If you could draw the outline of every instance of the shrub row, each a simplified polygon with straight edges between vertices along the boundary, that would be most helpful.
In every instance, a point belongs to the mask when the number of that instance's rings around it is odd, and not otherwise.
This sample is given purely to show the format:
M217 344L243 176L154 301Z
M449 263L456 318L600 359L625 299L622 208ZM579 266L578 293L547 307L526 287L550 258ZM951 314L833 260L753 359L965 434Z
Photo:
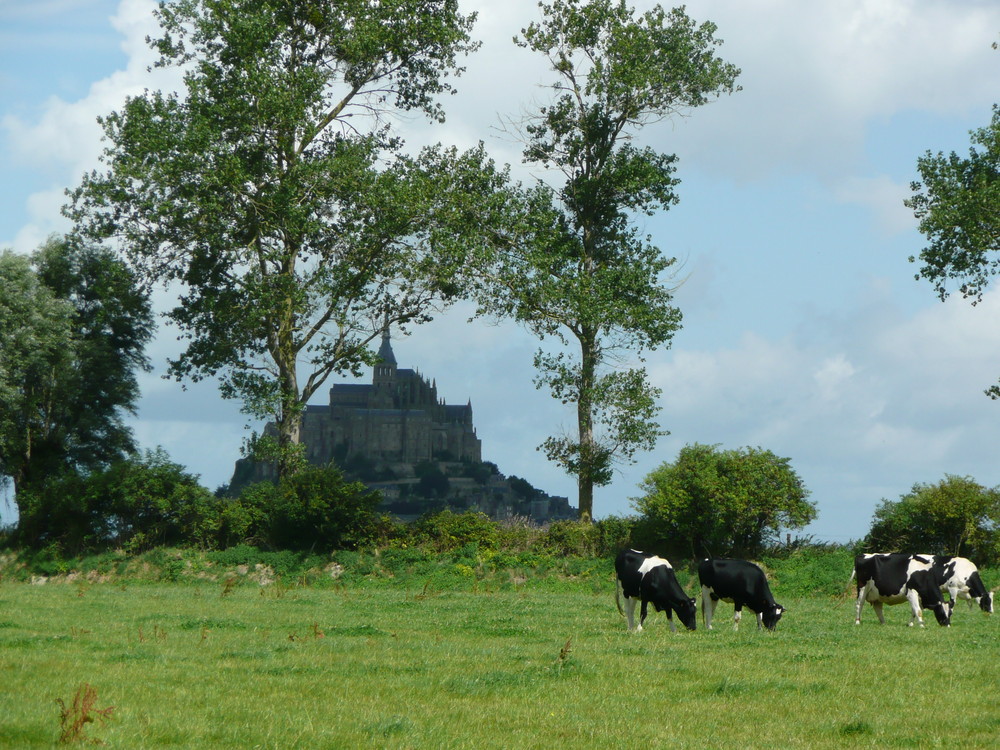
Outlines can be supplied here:
M327 553L331 551L420 546L438 554L473 544L483 551L536 551L555 555L600 556L629 543L634 526L634 519L610 518L591 525L562 521L540 530L521 518L499 524L480 513L435 512L407 525L378 510L381 497L358 482L348 482L337 467L310 468L276 483L262 482L247 486L237 498L215 496L161 452L148 452L89 475L66 474L18 492L19 522L10 544L21 549L48 550L52 558L92 555L118 549L129 555L164 546L220 550L243 546L265 549Z
M399 546L367 550L340 550L324 555L302 551L270 551L246 545L207 551L188 548L157 548L131 556L119 550L73 559L56 558L48 550L28 551L0 556L0 580L27 582L47 577L86 585L90 582L215 582L228 591L233 585L254 584L264 593L302 585L359 588L402 587L428 595L434 592L459 590L484 592L520 588L566 589L611 596L614 589L613 555L589 556L555 554L539 548L522 550L481 548L474 542L441 553L427 547ZM853 551L846 547L817 545L785 555L761 559L778 600L807 597L854 597L849 581ZM697 596L697 576L691 564L678 562L675 567L679 581L691 595ZM992 585L1000 571L985 570L982 576Z

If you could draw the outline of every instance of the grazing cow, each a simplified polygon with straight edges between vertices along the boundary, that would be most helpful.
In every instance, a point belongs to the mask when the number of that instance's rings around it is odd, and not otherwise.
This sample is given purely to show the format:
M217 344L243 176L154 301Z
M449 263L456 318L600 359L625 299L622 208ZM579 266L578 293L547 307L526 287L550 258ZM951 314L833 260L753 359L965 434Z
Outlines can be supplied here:
M911 607L912 615L909 627L916 621L924 628L922 613L924 608L933 610L940 626L949 626L951 613L949 606L944 603L939 585L932 569L932 558L916 555L895 553L891 554L864 554L856 557L852 579L856 577L858 595L856 611L856 624L860 625L862 608L865 600L872 604L880 623L884 624L883 603L892 605L908 601Z
M677 632L672 615L675 611L682 623L690 630L696 630L696 608L695 599L687 596L677 580L673 568L667 560L638 551L625 549L616 557L615 566L617 576L616 591L616 603L620 612L627 617L629 631L640 631L647 614L647 605L651 601L656 611L665 611L672 632ZM636 600L641 601L640 621L637 628L634 622L634 612ZM621 609L620 592L625 595L625 613Z
M921 555L932 560L932 568L936 581L942 592L947 591L950 597L950 606L952 613L958 598L967 599L970 609L975 602L985 614L993 614L993 594L987 590L974 563L963 557Z
M747 607L756 613L758 628L765 627L773 632L781 616L786 610L774 600L764 573L757 565L743 559L704 559L699 565L698 572L702 590L702 611L706 629L712 630L711 621L719 599L735 605L734 630L738 630L743 606Z

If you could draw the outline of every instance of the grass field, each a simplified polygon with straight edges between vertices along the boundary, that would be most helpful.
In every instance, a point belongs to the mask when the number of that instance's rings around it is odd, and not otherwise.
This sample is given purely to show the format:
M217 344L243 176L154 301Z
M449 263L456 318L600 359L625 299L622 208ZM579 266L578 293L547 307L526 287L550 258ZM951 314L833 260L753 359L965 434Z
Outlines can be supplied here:
M852 602L824 597L778 600L789 609L775 633L758 632L747 615L739 632L731 630L731 605L719 604L715 630L671 633L662 614L655 617L642 634L629 634L614 605L611 580L603 591L592 586L539 588L481 593L399 587L284 588L207 584L0 584L0 747L56 747L61 732L59 699L68 708L82 684L95 690L93 709L115 708L109 720L84 724L84 736L114 748L589 748L994 748L1000 745L1000 621L960 605L950 630L929 622L925 630L907 628L907 606L886 608L888 624L880 627L869 606L862 626L855 627Z

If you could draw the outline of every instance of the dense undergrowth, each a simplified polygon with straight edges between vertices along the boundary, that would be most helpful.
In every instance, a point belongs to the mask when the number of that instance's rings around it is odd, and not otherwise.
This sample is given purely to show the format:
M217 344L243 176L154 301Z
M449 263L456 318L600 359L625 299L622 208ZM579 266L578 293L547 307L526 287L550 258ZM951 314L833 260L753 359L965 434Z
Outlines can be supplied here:
M50 550L5 552L0 558L0 578L10 582L56 583L63 582L84 586L98 582L217 582L223 588L248 585L278 590L304 586L361 588L400 586L427 591L459 590L480 591L541 587L611 592L614 584L613 552L566 551L539 544L526 546L482 544L474 540L442 550L440 542L410 546L394 546L364 550L343 550L322 554L299 551L270 551L242 544L224 550L160 547L133 555L120 550L78 558L62 558ZM847 590L854 551L852 547L835 545L808 545L793 549L776 548L757 561L767 572L776 596L839 596ZM674 560L678 579L692 593L698 585L691 561Z
M244 543L218 548L189 545L160 545L140 550L126 545L85 555L70 555L56 542L40 548L16 545L16 536L0 537L0 580L23 582L68 582L80 584L114 581L149 582L217 582L228 590L240 585L273 586L275 591L302 586L363 588L396 586L429 591L489 591L539 587L613 592L613 558L621 548L632 547L663 555L656 542L645 539L641 518L612 516L593 523L562 521L539 527L522 518L498 523L479 513L454 513L448 510L424 516L409 525L396 522L384 527L385 533L349 548L284 549ZM854 555L861 550L860 543L842 545L818 543L806 538L771 545L753 559L765 569L776 597L840 596L851 590L850 579ZM697 588L695 567L699 559L670 559L683 586L693 594ZM995 586L1000 571L984 570L983 577L989 587Z

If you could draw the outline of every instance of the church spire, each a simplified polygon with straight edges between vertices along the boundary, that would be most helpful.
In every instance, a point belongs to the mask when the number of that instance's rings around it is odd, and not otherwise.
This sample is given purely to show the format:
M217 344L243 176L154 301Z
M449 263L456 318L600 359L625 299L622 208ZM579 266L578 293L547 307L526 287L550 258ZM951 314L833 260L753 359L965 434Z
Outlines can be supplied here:
M387 316L382 335L382 342L377 355L379 361L375 363L373 370L373 384L375 388L374 403L375 408L394 408L396 385L397 362L391 347L388 320Z
M397 364L390 342L390 335L388 322L387 320L382 335L382 341L378 353L379 358L383 363L395 365Z

